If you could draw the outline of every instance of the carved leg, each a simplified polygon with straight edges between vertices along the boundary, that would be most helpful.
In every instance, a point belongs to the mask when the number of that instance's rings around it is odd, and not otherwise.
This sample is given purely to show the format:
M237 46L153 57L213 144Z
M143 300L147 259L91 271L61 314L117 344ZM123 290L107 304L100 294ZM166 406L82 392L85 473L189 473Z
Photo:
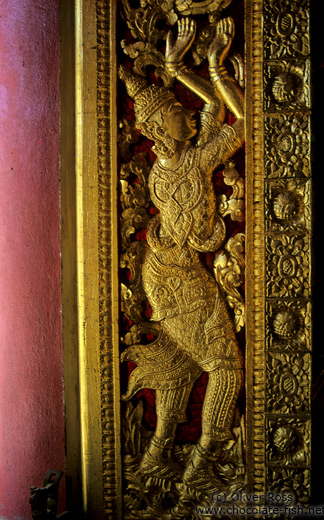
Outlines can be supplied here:
M210 438L220 441L232 439L232 434L231 429L235 406L239 392L241 388L243 377L242 370L238 369L217 368L217 369L209 373L209 377L202 413L202 436L201 440L208 443L207 439Z
M184 474L184 481L187 485L203 492L211 493L214 491L221 490L224 486L222 482L214 475L213 469L213 465L217 460L219 456L223 442L232 438L231 427L236 402L242 383L242 371L238 369L218 368L210 373L202 413L202 435L193 452L192 457L188 465Z
M158 478L173 479L181 479L183 470L171 459L171 453L173 445L177 424L186 421L186 409L190 393L193 385L190 384L180 388L156 391L156 400L157 422L156 432L153 436L147 451L145 453L141 462L141 470L144 475Z

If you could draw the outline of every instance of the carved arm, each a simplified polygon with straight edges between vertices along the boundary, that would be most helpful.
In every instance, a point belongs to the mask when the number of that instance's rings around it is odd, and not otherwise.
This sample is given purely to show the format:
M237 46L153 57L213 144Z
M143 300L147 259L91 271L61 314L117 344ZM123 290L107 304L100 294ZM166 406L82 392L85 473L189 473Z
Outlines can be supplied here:
M175 44L173 41L171 32L168 33L166 44L166 59L165 66L168 74L175 78L204 101L205 105L202 112L213 115L215 122L223 122L225 115L225 111L223 102L218 95L210 81L202 77L187 69L183 63L183 57L189 49L194 39L196 29L195 22L187 18L183 18L178 23L178 35Z
M220 20L217 24L215 37L208 50L209 69L211 81L220 97L224 102L230 111L236 118L235 128L240 137L244 137L243 131L244 109L244 96L241 88L228 73L224 66L224 61L226 58L234 36L234 23L231 17Z

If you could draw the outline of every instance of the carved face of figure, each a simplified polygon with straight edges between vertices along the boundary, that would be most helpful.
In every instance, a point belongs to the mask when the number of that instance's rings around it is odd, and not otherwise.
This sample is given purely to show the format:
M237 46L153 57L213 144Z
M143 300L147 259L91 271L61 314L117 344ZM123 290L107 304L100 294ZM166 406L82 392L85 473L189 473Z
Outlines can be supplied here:
M191 138L197 133L196 124L194 117L194 112L183 107L179 101L171 101L163 106L161 109L161 114L163 121L162 127L167 133L171 137L178 141L183 141Z

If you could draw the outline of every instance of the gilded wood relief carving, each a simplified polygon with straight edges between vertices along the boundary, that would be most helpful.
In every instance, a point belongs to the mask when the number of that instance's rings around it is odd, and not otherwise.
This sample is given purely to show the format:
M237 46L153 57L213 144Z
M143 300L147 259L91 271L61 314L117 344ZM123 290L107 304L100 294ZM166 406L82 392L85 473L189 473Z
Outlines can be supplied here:
M130 59L119 65L119 75L132 102L136 119L120 120L120 146L122 159L121 172L121 204L122 266L130 271L130 281L122 284L122 308L124 315L132 324L122 340L130 346L122 353L121 361L134 363L123 399L130 402L124 413L124 462L126 486L124 498L125 518L181 518L194 516L193 509L216 492L244 489L243 417L237 407L237 399L243 384L243 357L235 335L244 325L244 299L238 289L243 282L244 264L244 236L242 232L229 235L225 220L244 222L244 183L232 160L244 143L244 122L242 58L231 50L236 25L231 15L221 17L224 6L219 2L187 7L164 2L144 3L136 8L126 1L121 3L121 15L133 38L120 42L124 52ZM208 376L202 385L204 393L199 437L193 443L192 436L177 436L177 425L188 422L187 411L194 384L204 371ZM154 432L145 428L142 422L144 399L134 406L130 398L143 389L155 390L156 427ZM144 136L154 142L150 159L147 153L135 153L134 140L139 148ZM214 175L217 168L221 185L230 187L229 194L216 193ZM157 336L153 341L143 343L143 333ZM149 306L150 321L143 319L146 300ZM194 93L192 111L187 91ZM205 259L207 253L214 270L209 269ZM145 228L146 241L136 240L140 236ZM233 76L226 70L227 61L231 67ZM236 413L236 436L233 422ZM148 66L154 68L150 78Z
M310 271L310 202L310 65L309 2L275 2L268 0L263 4L264 28L264 130L265 221L266 315L266 426L266 481L267 489L279 490L283 488L292 493L297 504L308 504L310 488L310 392L311 388Z
M246 493L254 492L265 505L269 493L279 493L305 505L309 497L310 461L310 368L311 364L310 289L310 121L309 5L307 1L242 0L121 0L110 4L96 2L98 88L97 92L99 217L99 319L101 387L103 494L103 516L108 519L196 519L206 517L197 508L215 505L216 497L237 497L237 505L246 507ZM119 250L109 234L118 216ZM109 198L118 188L118 215ZM118 280L108 265L118 262ZM122 399L115 385L120 375ZM118 312L118 333L113 317ZM118 162L112 159L118 145ZM224 517L236 518L234 511ZM115 84L118 92L116 113Z

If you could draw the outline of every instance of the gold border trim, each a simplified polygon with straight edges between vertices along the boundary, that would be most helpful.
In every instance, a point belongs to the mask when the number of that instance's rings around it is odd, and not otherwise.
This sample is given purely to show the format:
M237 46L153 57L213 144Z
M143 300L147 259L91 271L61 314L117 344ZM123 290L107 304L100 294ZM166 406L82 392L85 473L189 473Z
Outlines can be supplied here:
M76 131L75 137L76 149L76 227L77 261L78 327L80 396L82 487L84 512L90 517L94 513L99 519L98 512L103 509L101 430L101 389L99 346L99 330L100 326L98 305L99 299L98 274L99 267L98 254L98 196L97 139L97 62L96 51L97 39L95 6L91 2L79 0L75 2L75 56L76 70L75 93Z
M98 177L99 199L98 213L99 235L99 307L100 341L102 442L103 484L103 493L105 518L122 519L122 489L120 391L119 326L118 241L118 222L117 209L118 205L117 146L117 137L116 88L117 82L116 65L114 58L116 54L115 28L116 22L116 7L114 2L108 4L103 0L98 0L96 5L97 19L97 102L98 132Z
M76 217L75 140L75 17L73 0L65 0L61 5L61 197L62 253L62 304L63 326L63 359L64 381L65 419L66 443L66 480L67 510L73 510L81 516L82 510L82 501L80 497L80 491L82 487L81 474L81 433L79 388L77 314L77 276L76 253Z
M247 457L248 485L251 491L265 493L265 447L264 424L265 398L265 364L264 360L265 344L265 329L264 325L265 317L264 301L265 285L264 250L264 186L263 153L263 81L262 0L247 0L246 5L246 109L246 169L247 173L246 184L246 254L247 258L246 279L246 311L247 315L246 338L246 364L247 416Z

